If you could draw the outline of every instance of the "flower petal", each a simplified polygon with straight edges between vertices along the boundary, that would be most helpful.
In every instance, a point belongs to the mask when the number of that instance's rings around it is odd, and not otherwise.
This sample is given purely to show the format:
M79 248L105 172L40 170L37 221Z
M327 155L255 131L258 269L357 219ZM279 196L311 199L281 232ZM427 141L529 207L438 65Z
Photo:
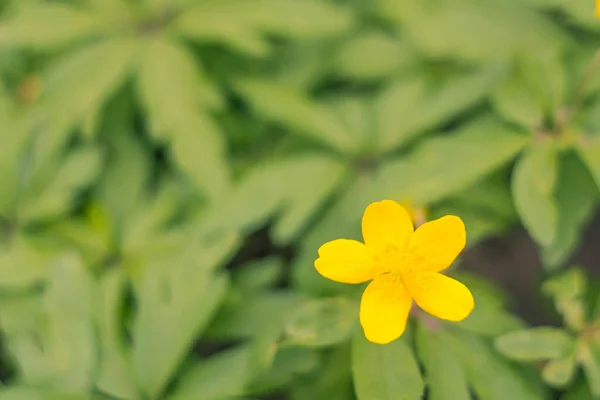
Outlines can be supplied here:
M474 299L469 289L463 284L456 280L436 272L423 272L410 274L403 276L403 281L408 291L419 307L430 314L441 319L453 321L461 321L469 315L474 307Z
M413 225L410 217L406 210L396 202L391 200L385 200L370 204L366 209L363 215L362 222L362 231L364 240L367 246L376 254L382 252L391 247L396 247L401 248L405 246L413 233Z
M355 240L343 239L338 239L326 243L321 246L318 251L319 257L314 263L315 267L320 274L327 278L338 282L354 284L364 282L374 278L373 261L364 244Z
M388 343L396 339L402 335L405 329L412 301L410 296L402 284L400 276L396 274L386 274L377 278L370 283L363 294L360 306L360 321L367 339L373 343L384 344Z
M437 272L445 269L451 265L458 255L464 249L466 242L466 232L464 223L458 216L449 215L426 223L417 228L410 240L409 249L415 254L423 260L424 269Z

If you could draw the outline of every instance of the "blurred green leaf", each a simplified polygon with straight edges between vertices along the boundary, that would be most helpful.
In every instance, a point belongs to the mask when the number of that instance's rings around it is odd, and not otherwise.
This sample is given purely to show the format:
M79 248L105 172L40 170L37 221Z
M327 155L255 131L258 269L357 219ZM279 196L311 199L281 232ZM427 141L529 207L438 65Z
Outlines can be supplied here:
M542 286L542 292L553 297L556 308L563 317L567 325L574 330L581 330L585 325L585 307L583 303L583 296L586 286L586 280L581 270L572 266L571 268L545 281Z
M373 30L359 33L344 43L336 54L333 63L333 69L342 76L359 80L372 80L386 78L402 69L407 69L415 64L415 57L414 50L404 41L400 41L393 37L382 32Z
M559 164L558 181L555 189L556 203L556 209L558 216L556 235L551 244L543 249L542 258L546 266L552 268L558 267L565 262L570 255L576 250L580 243L582 234L587 222L592 218L598 198L598 190L591 177L577 157L569 152L561 158Z
M285 320L291 310L297 309L308 300L306 295L292 291L263 291L248 296L236 297L225 303L216 316L214 322L207 331L207 336L212 338L231 339L237 339L253 337L260 335L271 329L277 330L278 335L283 328Z
M186 400L191 399L214 400L220 400L232 398L237 398L244 393L246 385L252 376L250 347L246 345L242 345L228 349L200 361L182 376L173 394L168 396L168 400Z
M138 382L142 390L151 398L157 398L163 391L197 335L201 333L215 313L225 294L228 284L227 275L220 273L213 273L212 269L223 262L236 243L226 236L209 248L202 249L192 257L185 257L158 262L143 272L138 295L138 310L133 327L133 362Z
M17 234L4 246L0 246L0 287L4 289L17 289L30 287L44 280L48 274L48 267L49 257L29 237L22 235Z
M582 138L582 142L578 144L577 149L578 154L581 159L584 163L588 169L591 175L600 189L600 138L591 137Z
M302 1L292 0L260 0L256 3L248 3L244 1L239 2L241 6L239 10L244 19L257 28L271 34L300 39L312 39L340 34L349 28L353 21L353 15L344 8L315 0Z
M257 395L269 391L274 391L282 387L289 386L294 379L314 372L320 364L320 354L311 349L301 348L281 348L276 354L270 369L254 378L249 388L249 392Z
M382 399L380 400L395 399L417 400L422 398L424 387L418 365L404 336L386 345L381 345L368 342L361 329L357 329L352 344L352 369L356 394L358 400Z
M555 53L566 41L566 35L550 20L543 15L517 1L503 2L486 1L476 2L469 0L439 0L434 5L417 0L410 0L399 2L392 0L380 0L380 15L398 25L418 46L428 56L440 59L462 59L475 62L495 60L523 51L535 58Z
M119 129L118 134L111 135L109 149L106 155L107 162L104 175L97 187L97 197L108 213L114 224L126 225L139 206L140 202L143 202L148 189L148 185L150 181L151 165L152 160L149 153L135 137L134 132ZM114 229L123 230L124 226L115 226Z
M549 139L536 143L526 151L515 167L512 180L512 189L516 208L526 228L532 237L543 246L549 246L555 238L557 233L557 207L555 197L557 174L557 149L555 143Z
M460 400L470 400L471 398L465 374L459 360L453 352L446 338L447 333L441 328L429 328L426 321L422 321L417 328L417 346L419 358L424 366L428 392L428 399L433 400L443 400L447 399Z
M502 116L508 120L519 124L526 128L532 132L540 127L544 118L544 109L534 94L528 86L528 82L521 71L518 66L514 66L505 79L497 85L491 93L491 100L494 107Z
M326 3L313 0L304 1L290 0L258 0L251 3L241 0L234 0L226 4L205 2L191 8L175 21L174 26L178 32L192 39L209 42L223 43L235 50L257 56L265 55L270 49L270 44L262 37L267 34L294 39L315 39L338 34L348 29L352 21L351 14L342 8L333 6Z
M262 37L262 33L249 22L244 20L244 16L238 9L242 6L242 2L230 2L226 8L221 4L214 4L210 2L204 2L191 8L175 20L172 27L178 33L190 39L211 43L221 43L230 47L234 50L256 56L263 56L270 52L271 46L269 42Z
M251 291L263 289L274 284L282 277L283 269L283 261L279 258L274 256L247 263L240 267L238 271L234 272L232 279L233 285L238 289Z
M578 348L577 356L585 374L590 389L595 398L600 396L600 353L594 349L594 345L590 343L581 343Z
M279 213L279 218L275 224L273 235L275 241L281 243L289 242L306 226L307 222L338 186L345 172L343 165L331 158L317 154L307 154L262 164L250 171L238 185L232 194L220 204L216 205L210 217L211 223L245 231L254 230L261 226L269 216ZM278 182L277 186L272 184Z
M504 309L504 304L498 301L493 292L488 291L488 289L481 286L476 285L470 280L463 281L463 275L460 275L460 281L470 288L472 292L477 305L469 316L464 320L456 324L460 327L468 331L482 336L491 337L495 337L517 329L524 329L524 323Z
M575 345L575 339L565 331L559 328L543 327L536 327L507 333L498 337L495 341L496 348L507 356L513 359L523 361L554 360L563 358L568 356L574 351Z
M24 224L42 221L58 217L69 211L75 196L84 188L90 185L100 172L101 164L101 155L96 148L82 148L68 155L56 171L52 171L55 175L46 183L45 187L38 188L34 187L24 194L19 207L19 217Z
M44 135L39 135L36 150L43 154L49 154L63 146L68 138L72 128L82 123L89 114L102 108L109 98L113 94L124 84L138 55L140 43L134 39L117 37L95 43L68 53L51 66L45 75L43 81L44 89L31 117L35 123L40 125L44 131Z
M33 386L63 390L74 393L86 393L91 387L97 358L91 306L91 277L76 256L66 255L56 258L50 267L49 286L41 301L26 314L11 316L28 322L22 321L16 324L10 321L4 321L5 334L8 340L8 351L15 357L23 382ZM8 313L3 318L9 318ZM8 330L9 325L14 329Z
M555 297L560 300L564 299L567 300L573 299L582 296L585 291L586 285L586 279L583 273L579 268L572 267L545 281L542 286L542 291Z
M472 107L482 100L498 72L495 68L475 72L449 75L441 79L433 80L428 76L421 73L416 76L408 76L390 85L377 99L376 111L379 129L378 147L380 151L390 151L404 144L418 135L423 133L440 125L447 120Z
M385 164L379 172L376 198L410 199L417 204L427 204L437 201L466 187L487 175L516 156L528 142L528 138L516 133L505 125L493 119L482 118L442 137L432 138L417 148L408 156Z
M96 321L98 328L98 335L100 343L100 357L96 385L100 391L114 397L126 399L135 399L139 398L138 390L135 384L129 351L124 342L121 331L122 311L126 286L126 278L123 270L117 269L106 272L97 283L96 289L95 308Z
M70 393L67 391L58 391L44 390L20 386L12 386L0 390L0 400L102 400L100 397L89 394L78 394Z
M504 400L508 398L531 400L546 398L544 390L541 386L539 380L535 380L535 375L524 373L508 363L496 353L486 341L472 334L461 334L455 333L448 336L449 345L458 355L465 370L470 385L479 399L484 400Z
M304 135L314 140L319 141L343 153L351 153L356 151L361 143L356 140L333 115L324 108L296 89L282 84L252 79L243 79L235 82L234 88L246 98L256 113L285 127L290 128L293 132Z
M290 312L284 327L284 333L283 344L311 347L322 347L335 345L350 338L358 321L358 304L345 298L338 297L311 301Z
M54 50L58 48L89 37L101 34L105 27L102 19L96 17L82 8L70 7L65 4L55 3L38 3L34 5L19 7L16 13L4 21L0 29L0 45L18 46L30 48L34 50Z
M551 360L544 365L542 372L542 376L545 382L555 387L564 387L570 383L576 371L577 365L576 358L573 354L561 359Z
M210 80L204 75L191 54L186 48L174 41L167 38L161 38L151 42L141 64L137 83L138 95L148 114L151 130L157 139L170 141L171 147L171 154L176 164L185 172L189 179L212 198L218 198L228 191L229 185L228 166L224 157L223 141L218 127L206 112L221 107L222 103L221 95Z

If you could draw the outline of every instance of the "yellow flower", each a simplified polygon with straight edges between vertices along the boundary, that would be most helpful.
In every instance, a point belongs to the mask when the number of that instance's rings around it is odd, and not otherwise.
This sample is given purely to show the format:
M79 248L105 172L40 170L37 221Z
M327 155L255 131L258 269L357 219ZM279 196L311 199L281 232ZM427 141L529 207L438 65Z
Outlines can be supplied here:
M596 18L600 18L600 0L596 0Z
M364 244L356 240L338 239L326 243L318 249L319 257L313 265L322 276L337 282L356 284L371 280L362 296L360 307L360 321L367 339L373 343L386 344L400 337L404 332L413 298L419 307L433 316L450 321L460 321L467 317L475 306L471 292L465 285L440 273L450 265L464 248L466 241L465 225L459 217L450 215L425 223L414 230L412 221L405 209L393 200L371 203L365 210L362 220L362 229Z

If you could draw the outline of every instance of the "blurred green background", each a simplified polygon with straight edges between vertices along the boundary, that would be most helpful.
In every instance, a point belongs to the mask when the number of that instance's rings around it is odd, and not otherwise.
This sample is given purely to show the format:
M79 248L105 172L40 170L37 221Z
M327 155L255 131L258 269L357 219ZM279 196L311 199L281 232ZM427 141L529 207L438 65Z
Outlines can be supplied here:
M590 0L4 0L0 1L0 400L225 400L229 399L352 400L526 400L543 399L582 400L600 398L600 313L597 282L599 229L585 232L598 207L600 176L600 25ZM366 342L357 320L361 287L331 283L316 273L313 265L319 245L339 237L360 239L360 220L366 204L384 199L408 202L431 217L458 214L467 224L468 248L451 271L473 290L477 307L470 317L457 325L414 315L403 338L383 347Z

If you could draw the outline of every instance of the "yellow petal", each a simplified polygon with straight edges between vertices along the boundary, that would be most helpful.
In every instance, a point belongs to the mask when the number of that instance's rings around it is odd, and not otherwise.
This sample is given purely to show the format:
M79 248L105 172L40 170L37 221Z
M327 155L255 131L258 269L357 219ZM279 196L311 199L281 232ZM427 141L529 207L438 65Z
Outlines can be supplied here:
M364 244L354 240L342 239L338 239L326 243L320 247L318 251L319 257L314 263L315 267L320 274L327 278L338 282L354 284L364 282L374 278L373 261Z
M402 283L399 275L395 274L386 274L377 278L369 284L363 294L360 306L360 320L366 338L373 343L384 344L388 343L396 339L402 335L405 329L412 302L411 298Z
M362 232L366 244L375 254L383 252L391 247L395 247L402 248L407 244L413 232L413 225L410 217L406 210L396 202L391 200L384 200L384 201L372 203L365 210L362 220Z
M464 249L466 242L466 232L464 223L458 216L448 215L441 218L426 223L417 228L410 240L409 249L416 255L423 260L423 268L430 271L440 271L450 266L460 252Z
M458 281L436 272L422 272L410 274L403 276L403 281L408 291L420 308L432 315L441 319L453 321L460 321L467 317L471 312L474 306L474 299L469 289L463 284Z

